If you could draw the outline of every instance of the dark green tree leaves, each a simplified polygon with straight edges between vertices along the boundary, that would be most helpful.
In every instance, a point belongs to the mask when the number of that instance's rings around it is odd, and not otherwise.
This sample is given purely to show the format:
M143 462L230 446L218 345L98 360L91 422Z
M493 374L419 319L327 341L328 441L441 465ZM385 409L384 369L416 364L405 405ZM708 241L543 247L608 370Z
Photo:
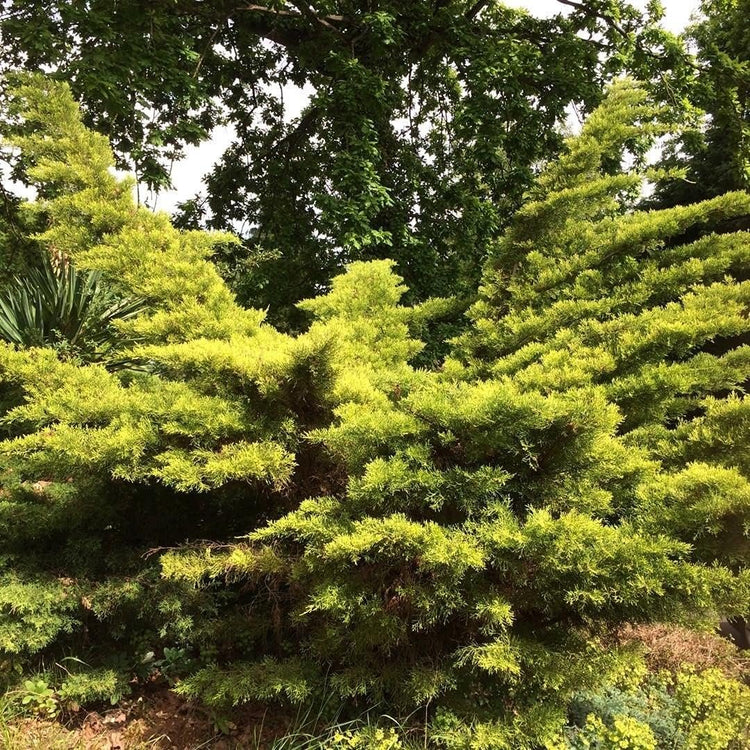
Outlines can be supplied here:
M561 142L556 129L571 103L586 108L598 102L603 81L624 69L657 80L667 67L679 68L683 53L676 41L626 3L613 0L560 4L570 15L541 20L493 1L450 0L409 2L278 2L251 4L95 0L86 4L13 0L3 12L4 65L8 68L49 66L70 83L83 104L88 123L111 137L121 164L134 168L140 182L154 189L168 184L171 159L187 144L202 140L219 121L231 124L237 136L207 179L207 199L186 204L179 223L243 231L244 247L223 258L243 302L269 309L271 320L285 328L300 328L303 318L292 304L317 293L349 260L393 257L414 298L473 294L488 242L502 229L531 182L535 165L557 151ZM299 116L289 116L290 87L304 87L310 98Z

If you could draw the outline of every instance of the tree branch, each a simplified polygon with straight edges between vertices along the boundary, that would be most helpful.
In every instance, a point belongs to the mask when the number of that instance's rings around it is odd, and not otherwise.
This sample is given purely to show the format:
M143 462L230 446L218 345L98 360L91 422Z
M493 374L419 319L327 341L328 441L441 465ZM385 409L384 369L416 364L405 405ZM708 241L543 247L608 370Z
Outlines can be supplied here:
M566 5L582 12L587 16L590 17L600 18L623 37L627 37L628 35L624 28L608 15L601 15L586 7L584 3L571 0L556 0L561 4Z
M334 25L345 23L347 19L341 15L316 16L310 7L300 0L290 0L301 12L285 9L277 9L257 4L239 5L234 10L245 14L252 20L244 22L251 32L288 48L292 48L304 42L314 41L322 32L333 33L340 38L343 32Z
M489 4L490 0L476 0L476 1L466 12L464 17L468 20L472 20Z
M273 20L298 21L304 20L302 16L298 13L285 10L269 8L261 5L252 4L236 7L236 11L248 14L255 19L247 22L251 32L285 47L294 47L305 41L309 41L313 38L309 28L300 28L297 23L293 28L286 24L280 25Z
M238 7L237 10L250 12L272 16L285 19L300 20L304 18L312 22L317 25L321 25L330 30L340 33L338 28L333 24L339 24L345 22L346 18L340 15L328 15L323 17L316 15L312 9L304 2L300 0L288 0L300 12L296 12L284 9L274 9L263 5L253 4Z
M269 8L270 7L254 4L238 7L237 10L265 14L285 18L296 18L294 19L302 18L300 14L288 10Z
M302 0L289 0L292 5L299 10L302 15L315 25L319 25L337 35L341 36L341 31L333 25L333 21L339 23L344 20L344 16L331 16L321 17L315 14L308 4Z
M624 38L628 38L628 32L623 26L619 24L610 16L606 14L600 14L590 9L582 2L575 2L575 0L556 0L561 4L574 8L590 18L599 18ZM668 56L659 54L648 48L636 37L635 43L641 52L651 58L657 60L669 60ZM700 71L700 66L696 65L692 60L690 55L685 55L683 61L689 66Z

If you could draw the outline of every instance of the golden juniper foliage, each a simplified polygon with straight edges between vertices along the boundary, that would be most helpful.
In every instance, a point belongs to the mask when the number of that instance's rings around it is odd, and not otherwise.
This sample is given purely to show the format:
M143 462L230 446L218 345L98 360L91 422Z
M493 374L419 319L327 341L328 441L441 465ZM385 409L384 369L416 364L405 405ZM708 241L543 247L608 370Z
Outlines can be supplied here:
M507 234L493 249L470 331L440 371L416 370L408 364L422 346L411 334L427 310L398 306L404 289L389 262L354 263L327 294L300 305L315 318L308 332L293 339L263 324L261 313L238 308L208 259L213 245L229 237L173 230L166 217L133 206L129 185L110 176L111 156L103 140L83 128L66 87L35 79L15 93L24 126L12 142L25 153L41 199L29 208L49 217L42 241L83 269L98 269L124 294L148 300L149 310L122 324L136 343L120 353L128 369L60 362L53 351L0 347L0 399L5 438L0 444L0 539L5 573L0 584L0 646L21 661L67 649L104 668L108 643L137 660L140 650L180 644L200 660L176 688L219 707L253 699L303 701L325 686L344 698L382 699L404 708L441 705L440 726L447 747L530 748L557 738L571 694L621 672L631 657L605 644L605 637L624 622L684 620L750 611L750 577L744 569L750 533L750 413L744 393L749 368L750 245L747 234L713 234L721 220L750 213L750 196L734 193L688 207L645 213L634 208L647 173L620 167L625 150L642 150L659 128L643 91L630 81L617 83L560 160L549 166ZM142 551L172 547L143 559Z

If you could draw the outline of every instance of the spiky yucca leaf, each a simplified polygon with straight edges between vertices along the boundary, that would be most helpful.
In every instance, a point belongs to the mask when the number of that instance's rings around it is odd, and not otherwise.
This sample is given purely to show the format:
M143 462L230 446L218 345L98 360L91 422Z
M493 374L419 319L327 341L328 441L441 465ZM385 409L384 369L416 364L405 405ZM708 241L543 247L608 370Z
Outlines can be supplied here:
M23 276L15 276L0 296L0 339L23 347L52 346L89 361L98 361L106 358L123 339L114 321L132 318L145 308L142 301L120 297L104 283L99 272L78 272L70 262L54 263L46 255L39 265Z

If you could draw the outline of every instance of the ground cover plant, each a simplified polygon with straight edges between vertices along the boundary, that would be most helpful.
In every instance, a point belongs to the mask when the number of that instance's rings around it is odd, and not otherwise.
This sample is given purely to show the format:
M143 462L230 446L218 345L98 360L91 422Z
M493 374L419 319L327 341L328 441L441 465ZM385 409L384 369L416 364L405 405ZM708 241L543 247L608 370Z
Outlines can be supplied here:
M4 680L44 713L114 700L157 676L224 719L235 706L254 701L301 705L329 696L357 716L373 704L418 726L420 742L446 748L635 747L741 748L747 733L747 687L720 674L684 672L652 682L639 672L640 656L615 638L624 623L677 622L697 627L750 612L750 575L746 569L750 532L750 415L745 390L750 373L748 233L726 227L750 213L750 195L739 191L655 212L637 209L645 180L656 179L641 158L666 127L644 88L629 80L617 81L560 158L547 166L507 232L492 247L470 325L439 369L412 366L422 347L418 333L446 302L402 306L405 288L390 261L354 262L323 294L299 304L314 322L296 337L265 324L263 311L241 308L209 259L215 248L236 242L232 235L174 229L168 217L135 205L130 181L115 178L107 139L86 129L67 86L36 77L15 88L6 117L7 136L39 198L23 207L39 230L26 241L105 283L117 299L139 300L135 314L112 319L106 357L66 356L56 348L0 343L0 639ZM343 725L324 741L330 746L390 748L414 741L387 727Z

